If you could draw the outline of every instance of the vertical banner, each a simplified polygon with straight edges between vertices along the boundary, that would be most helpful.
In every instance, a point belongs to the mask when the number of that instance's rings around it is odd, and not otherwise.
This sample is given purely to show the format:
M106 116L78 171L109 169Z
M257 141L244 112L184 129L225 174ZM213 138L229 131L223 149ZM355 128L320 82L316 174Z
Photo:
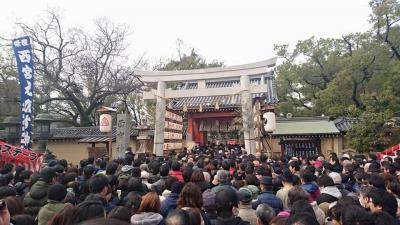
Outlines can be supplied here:
M20 99L21 101L21 138L20 142L22 148L31 149L32 145L32 122L34 81L34 71L33 64L32 49L30 39L27 35L13 40L12 43L14 52L16 59L19 76L21 95Z
M131 126L131 116L128 114L118 114L117 117L116 141L116 158L124 158L126 149L129 147Z

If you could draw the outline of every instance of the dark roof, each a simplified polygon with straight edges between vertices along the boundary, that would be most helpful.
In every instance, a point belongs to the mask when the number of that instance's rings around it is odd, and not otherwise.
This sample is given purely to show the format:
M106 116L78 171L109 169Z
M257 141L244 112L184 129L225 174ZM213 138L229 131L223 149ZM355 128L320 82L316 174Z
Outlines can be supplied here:
M51 131L52 137L49 139L79 139L87 137L105 137L108 135L100 131L100 130L98 126L93 126L91 127L77 127L57 128L51 129ZM131 136L136 136L138 135L138 131L133 125L131 128ZM116 127L113 127L113 137L117 136L116 135Z
M0 139L4 139L5 137L5 131L4 130L0 130Z
M359 122L359 119L357 118L341 117L334 120L335 125L339 131L340 130L341 132L345 132L351 129L354 124Z
M209 108L215 108L217 101L220 108L232 108L237 107L241 105L241 97L238 93L238 95L211 96L203 97L205 96L182 98L177 98L172 101L171 107L176 110L181 110L185 105L189 109L193 108L198 109L201 104L204 109ZM278 103L278 100L276 88L276 83L274 75L266 75L264 78L264 84L267 84L267 89L264 93L252 94L252 98L262 98L265 104L274 104ZM206 82L206 88L210 89L214 88L231 87L238 86L238 91L240 88L240 80L230 80L228 81L212 81ZM197 83L186 83L177 88L180 90L197 89L198 85ZM249 81L253 84L261 84L261 78L254 78Z
M329 121L328 118L320 117L294 117L292 118L277 118L276 125L276 130L271 134L274 136L287 136L316 135L336 135L341 133L336 127L333 121Z
M78 143L105 143L109 141L109 138L107 137L85 137L87 138L83 138L79 140L78 139ZM115 137L112 137L113 141L115 141Z

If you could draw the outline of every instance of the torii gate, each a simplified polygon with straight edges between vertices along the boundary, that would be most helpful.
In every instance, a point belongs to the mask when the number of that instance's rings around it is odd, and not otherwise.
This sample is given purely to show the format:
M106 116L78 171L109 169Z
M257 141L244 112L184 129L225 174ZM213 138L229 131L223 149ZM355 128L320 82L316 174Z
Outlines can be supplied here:
M250 78L273 72L275 68L277 58L272 58L264 61L244 65L191 70L171 71L135 71L135 75L140 76L142 81L146 83L157 83L157 90L153 89L143 93L144 100L156 100L155 130L154 139L154 153L158 156L163 156L163 151L165 123L166 103L166 99L182 98L202 96L206 97L211 96L219 96L240 95L243 121L243 127L245 147L246 151L252 154L256 154L256 149L253 117L252 94L264 94L269 90L277 88L269 83L265 83L263 79L259 84L250 84ZM210 81L220 80L224 81L229 80L234 80L240 79L240 88L236 86L215 88L207 88L206 83ZM193 89L178 90L166 89L166 82L197 82L197 88ZM275 89L273 94L276 95Z

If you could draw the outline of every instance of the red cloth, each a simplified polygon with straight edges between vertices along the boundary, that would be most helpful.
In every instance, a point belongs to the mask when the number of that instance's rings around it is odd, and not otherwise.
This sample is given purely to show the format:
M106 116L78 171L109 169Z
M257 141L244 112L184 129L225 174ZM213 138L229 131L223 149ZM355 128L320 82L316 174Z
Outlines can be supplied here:
M320 194L320 190L319 189L313 193L309 193L309 202L312 203L312 202L316 201L317 198Z
M34 172L40 171L40 167L43 161L43 154L40 154L27 149L21 148L7 143L3 141L0 141L0 164L2 165L5 163L12 163L16 165L21 165L25 167L26 169L31 170Z
M320 161L315 161L313 166L317 168L320 167L322 167L322 162Z
M236 170L234 169L236 168L231 167L229 170L230 175L233 176Z
M184 182L183 175L182 177L182 172L180 171L170 171L169 175L172 176L176 177L178 180L178 181L183 182Z

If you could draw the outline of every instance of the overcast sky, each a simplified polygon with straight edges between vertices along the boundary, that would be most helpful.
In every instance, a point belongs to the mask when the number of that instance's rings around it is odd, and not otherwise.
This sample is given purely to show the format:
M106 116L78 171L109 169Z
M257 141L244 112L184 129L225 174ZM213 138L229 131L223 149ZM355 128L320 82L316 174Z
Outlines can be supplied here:
M245 1L229 0L146 0L139 1L133 0L98 0L94 1L84 0L2 0L2 9L0 15L0 31L2 35L15 33L14 21L18 18L24 21L34 20L44 14L45 9L58 7L62 13L64 24L69 27L76 26L90 30L94 19L105 16L117 22L129 24L133 32L130 38L131 46L129 50L133 59L144 53L146 58L152 60L159 58L169 58L176 54L176 41L179 37L187 44L195 48L197 52L208 60L216 59L224 61L226 65L235 65L249 63L267 59L274 56L273 45L287 43L294 44L299 40L308 38L312 36L321 37L337 37L352 32L366 31L370 26L368 22L370 11L367 0L249 0Z

